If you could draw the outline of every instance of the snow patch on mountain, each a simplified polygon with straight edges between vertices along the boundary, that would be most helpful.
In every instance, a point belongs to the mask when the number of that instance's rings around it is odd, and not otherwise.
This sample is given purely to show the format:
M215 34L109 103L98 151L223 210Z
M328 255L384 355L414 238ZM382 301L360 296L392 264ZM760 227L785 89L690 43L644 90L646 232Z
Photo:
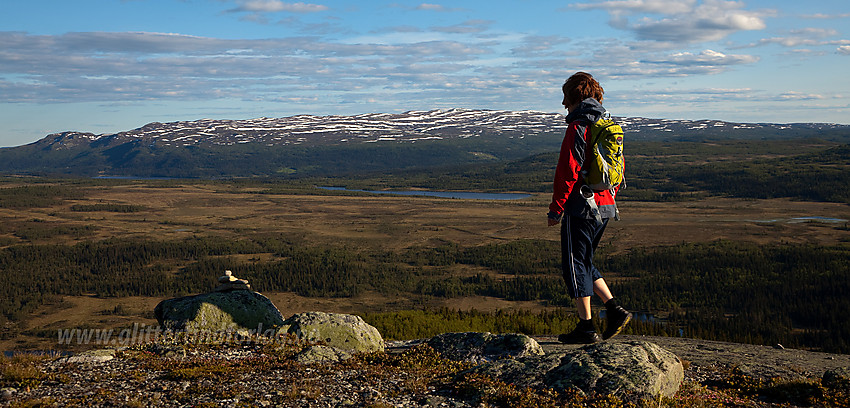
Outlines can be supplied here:
M239 144L256 143L271 146L299 145L310 146L350 143L412 143L453 138L467 138L485 135L523 138L546 132L563 132L566 127L564 114L547 112L457 109L410 111L396 114L384 113L370 113L347 116L323 116L301 115L279 118L264 117L244 120L224 120L206 119L165 123L153 122L137 129L111 134L101 134L66 132L49 135L39 143L49 143L53 149L72 148L80 145L99 144L110 146L136 141L151 146L184 147L202 145L226 146ZM691 131L736 131L768 128L784 130L791 125L732 123L714 120L686 120L652 119L636 117L615 117L632 138L640 138L648 133ZM827 124L806 124L806 126L827 128L846 126Z

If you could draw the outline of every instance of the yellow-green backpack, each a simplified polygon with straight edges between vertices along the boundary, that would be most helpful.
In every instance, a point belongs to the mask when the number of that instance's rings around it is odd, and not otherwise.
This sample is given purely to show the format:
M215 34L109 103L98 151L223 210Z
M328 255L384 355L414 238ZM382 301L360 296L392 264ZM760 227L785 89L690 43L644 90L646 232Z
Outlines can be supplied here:
M590 126L590 137L589 150L582 173L586 184L596 191L611 190L617 186L624 183L624 166L623 143L624 132L621 127L611 119L609 115L605 115Z

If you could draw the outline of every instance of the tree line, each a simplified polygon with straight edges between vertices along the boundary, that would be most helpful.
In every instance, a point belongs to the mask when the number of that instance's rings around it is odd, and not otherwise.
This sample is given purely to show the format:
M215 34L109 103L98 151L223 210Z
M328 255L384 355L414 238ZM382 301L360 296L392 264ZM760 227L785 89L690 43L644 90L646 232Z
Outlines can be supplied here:
M498 333L521 333L529 335L548 335L566 333L573 329L577 321L576 314L565 309L539 312L522 310L486 312L471 310L465 311L446 308L440 308L435 310L409 310L393 312L368 313L363 316L364 320L378 329L385 339L417 339L428 338L443 333L472 331ZM661 323L643 319L636 319L625 328L624 334L635 334L659 336L669 336L675 334Z
M367 291L391 295L403 294L420 300L478 295L515 300L536 300L552 305L570 306L561 274L558 242L530 240L465 247L453 243L395 251L360 250L341 246L316 247L293 242L279 236L265 236L248 239L200 238L172 241L128 239L81 243L74 245L13 245L0 249L0 270L5 271L6 283L0 287L0 320L20 321L46 302L55 301L59 296L88 294L102 297L145 296L177 296L209 291L218 284L215 280L226 268L249 280L255 290L269 292L291 292L314 297L351 297ZM846 324L850 301L845 295L850 289L850 249L849 245L755 244L719 241L657 248L635 249L625 254L610 255L601 249L597 260L622 302L631 308L660 318L664 327L644 327L640 330L711 339L764 344L772 343L837 352L850 352L850 329ZM457 275L459 266L472 265L483 271L470 276ZM390 327L393 338L416 337L416 332ZM422 310L416 318L423 322L441 318ZM246 254L272 254L246 260ZM547 319L544 315L515 320ZM563 326L547 325L554 330Z
M675 201L690 200L712 196L727 196L745 198L791 198L803 200L850 203L850 189L845 188L850 182L850 145L835 146L821 141L774 141L770 143L759 141L718 140L701 142L646 142L628 143L626 150L626 188L621 190L619 197L624 200L653 201ZM331 184L356 189L405 188L414 187L439 190L504 191L550 192L554 169L558 159L556 150L512 161L399 171L372 177L362 174L352 177L333 177Z

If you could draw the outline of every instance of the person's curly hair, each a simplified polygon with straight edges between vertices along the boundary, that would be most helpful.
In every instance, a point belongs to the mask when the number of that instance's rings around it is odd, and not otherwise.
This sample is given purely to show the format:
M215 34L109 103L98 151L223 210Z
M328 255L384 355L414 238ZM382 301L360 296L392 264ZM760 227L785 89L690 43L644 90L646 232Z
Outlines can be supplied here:
M576 72L563 84L562 89L564 96L565 106L571 106L588 98L593 98L601 103L603 99L604 90L599 83L595 80L591 74L584 72Z

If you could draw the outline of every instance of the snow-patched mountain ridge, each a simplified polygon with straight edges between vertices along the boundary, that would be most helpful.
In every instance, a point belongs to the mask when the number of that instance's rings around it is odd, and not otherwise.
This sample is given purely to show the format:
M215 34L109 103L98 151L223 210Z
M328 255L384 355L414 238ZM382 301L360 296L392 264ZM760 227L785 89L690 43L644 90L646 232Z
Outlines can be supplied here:
M506 111L459 109L412 111L396 114L376 113L347 116L324 116L302 115L279 118L260 118L244 120L220 120L206 119L165 123L154 122L137 129L113 134L101 134L66 132L49 135L45 140L70 147L81 144L99 142L113 144L137 140L148 142L161 146L189 146L201 144L230 145L245 143L257 143L269 145L312 145L367 142L411 142L452 138L464 138L490 134L503 134L520 137L550 130L554 127L565 127L564 116L559 114L529 111Z
M514 111L459 109L412 111L397 114L375 113L346 116L324 116L300 115L278 118L261 118L242 120L222 120L206 119L165 123L154 122L133 130L110 134L97 134L77 132L66 132L49 135L39 142L49 144L55 149L71 148L83 145L114 145L137 141L153 146L166 147L182 147L200 145L230 145L253 143L271 146L296 145L314 146L319 145L369 142L412 142L456 138L466 138L485 135L501 135L520 138L547 132L562 132L566 125L563 114L534 111ZM716 132L729 132L737 130L767 129L782 130L797 126L821 128L848 127L844 125L818 124L787 125L771 124L744 124L710 120L674 120L633 117L614 117L632 138L641 138L651 134L697 132L709 130Z

